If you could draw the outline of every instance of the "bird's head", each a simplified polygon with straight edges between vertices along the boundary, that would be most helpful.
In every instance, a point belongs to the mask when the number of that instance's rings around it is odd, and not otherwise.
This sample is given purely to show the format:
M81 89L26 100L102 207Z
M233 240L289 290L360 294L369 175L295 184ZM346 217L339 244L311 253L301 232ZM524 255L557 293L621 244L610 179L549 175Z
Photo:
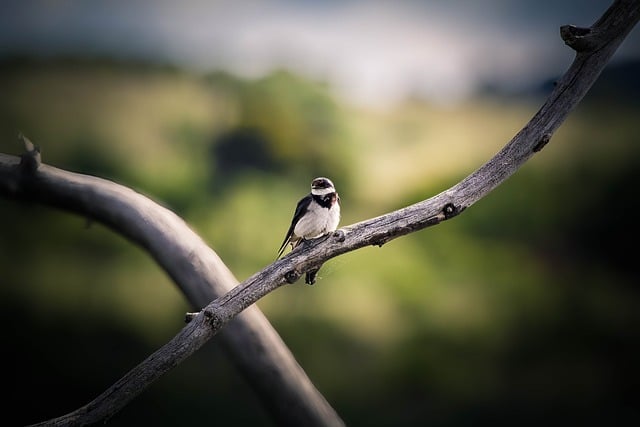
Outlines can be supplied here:
M311 194L320 196L332 193L336 191L334 185L330 179L323 177L318 177L313 180L311 184Z

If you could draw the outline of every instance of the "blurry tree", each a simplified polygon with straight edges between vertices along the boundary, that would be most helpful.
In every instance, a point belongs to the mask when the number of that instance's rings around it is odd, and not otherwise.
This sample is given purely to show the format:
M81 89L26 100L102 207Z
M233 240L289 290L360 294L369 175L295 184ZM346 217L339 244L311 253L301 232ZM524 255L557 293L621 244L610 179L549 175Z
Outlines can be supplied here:
M219 136L212 147L212 161L215 162L215 170L218 176L214 180L215 183L225 183L235 175L240 175L250 171L273 172L277 171L277 164L273 158L272 153L269 149L269 143L260 130L256 128L244 127L238 127L229 130Z
M338 108L323 84L310 82L286 71L277 71L259 80L250 82L238 80L224 73L211 74L208 80L213 89L223 93L229 99L228 108L232 109L231 117L224 129L212 143L212 158L216 166L216 178L230 179L236 172L233 166L260 171L269 171L304 178L325 175L330 170L332 176L345 186L347 177L348 153L343 144L344 128Z

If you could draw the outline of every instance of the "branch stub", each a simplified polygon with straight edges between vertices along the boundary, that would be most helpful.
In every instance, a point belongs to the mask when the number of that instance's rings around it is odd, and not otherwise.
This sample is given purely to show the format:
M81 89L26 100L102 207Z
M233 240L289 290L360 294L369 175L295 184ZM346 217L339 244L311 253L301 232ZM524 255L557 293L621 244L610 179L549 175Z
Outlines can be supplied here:
M295 269L289 271L285 273L284 277L287 282L287 283L292 284L294 283L300 278L301 274L297 271Z
M596 43L593 36L592 30L589 28L579 27L572 25L563 25L560 29L560 33L561 37L565 43L567 45L578 52L591 51L596 48Z
M445 219L449 219L455 216L459 213L459 209L452 203L448 203L442 208L442 212L444 215Z
M37 170L41 163L41 158L40 147L34 144L26 137L20 133L17 138L23 143L26 152L20 155L20 166L22 170L32 175Z

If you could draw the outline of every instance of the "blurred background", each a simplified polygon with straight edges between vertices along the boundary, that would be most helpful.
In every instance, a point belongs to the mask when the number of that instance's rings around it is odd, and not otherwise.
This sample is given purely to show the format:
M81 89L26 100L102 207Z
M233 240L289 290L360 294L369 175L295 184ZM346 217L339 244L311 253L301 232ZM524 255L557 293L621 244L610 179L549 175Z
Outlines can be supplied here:
M342 226L388 212L437 194L467 176L499 150L531 118L574 56L558 36L560 24L591 25L611 4L607 1L350 1L56 1L7 1L0 6L0 153L20 154L19 131L41 146L43 161L59 168L104 177L133 188L177 212L216 251L241 281L273 261L296 205L316 175L330 176L342 195ZM544 149L504 184L456 219L394 241L381 248L365 248L327 262L313 288L299 283L281 288L258 303L318 388L351 426L437 426L560 423L595 425L638 422L639 270L636 263L637 199L640 165L640 30L634 29L592 90ZM0 314L4 328L5 384L10 392L0 403L6 425L22 425L61 415L90 401L182 328L184 313L191 309L171 281L143 251L101 225L43 206L0 199ZM109 420L109 425L182 425L213 420L227 425L273 425L257 398L213 340Z

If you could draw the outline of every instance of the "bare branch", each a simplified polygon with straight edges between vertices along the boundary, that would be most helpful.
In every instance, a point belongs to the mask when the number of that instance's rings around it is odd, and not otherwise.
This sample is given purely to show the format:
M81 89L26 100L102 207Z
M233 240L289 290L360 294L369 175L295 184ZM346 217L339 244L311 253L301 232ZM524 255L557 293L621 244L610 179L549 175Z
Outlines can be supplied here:
M326 261L341 254L371 245L381 245L393 239L439 223L457 215L479 200L510 176L530 158L547 144L555 131L584 96L622 41L640 19L640 2L636 0L617 0L591 28L585 30L566 26L562 28L562 37L577 53L576 58L545 103L524 128L501 150L491 160L453 187L431 198L391 213L343 228L330 236L310 241L251 277L224 295L210 303L191 320L176 337L132 370L104 393L87 405L72 413L48 422L51 426L90 419L93 423L100 417L115 413L153 381L178 364L198 349L232 319L268 293L285 284L294 282L307 271L318 268ZM83 418L100 410L102 415ZM42 165L35 176L39 176L45 166ZM0 174L0 183L7 178ZM13 171L12 178L20 174Z
M172 212L133 190L100 178L64 171L41 163L39 149L24 137L20 136L27 152L19 157L0 154L0 195L42 203L80 214L92 220L101 222L144 248L172 278L195 309L199 309L238 284L237 280L220 259L184 221ZM257 392L278 423L282 425L342 425L340 418L312 383L274 329L258 308L254 306L244 312L221 334L222 342L230 357ZM110 417L136 395L123 391L112 392L106 400L65 419L64 424L72 420L76 424L90 424ZM134 386L139 391L151 382L142 374ZM109 399L130 398L114 404Z

